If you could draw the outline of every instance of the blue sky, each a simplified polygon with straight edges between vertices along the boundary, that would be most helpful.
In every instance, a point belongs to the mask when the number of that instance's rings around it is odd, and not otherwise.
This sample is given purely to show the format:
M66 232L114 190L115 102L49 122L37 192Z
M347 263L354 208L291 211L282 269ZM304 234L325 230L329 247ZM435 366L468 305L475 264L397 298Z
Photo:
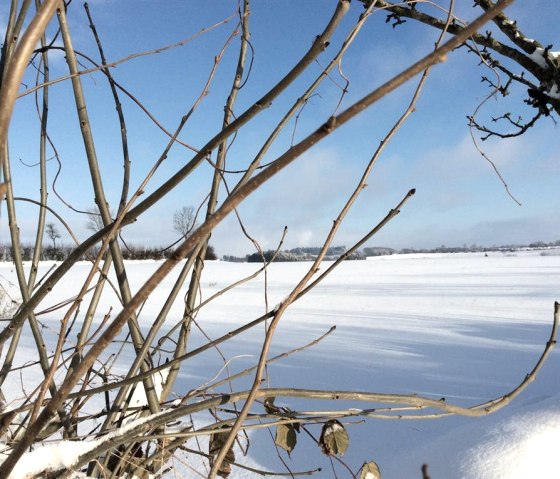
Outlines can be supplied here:
M413 187L418 191L399 216L368 244L397 247L453 246L474 243L484 245L557 240L560 204L557 186L560 175L558 128L552 119L545 119L521 138L480 143L523 206L517 205L508 195L489 164L477 153L465 120L489 91L479 77L492 74L478 65L476 57L461 50L450 55L447 62L435 67L414 113L381 156L366 189L348 217L335 243L349 246L377 223ZM410 100L412 82L377 104L317 145L238 208L249 233L266 249L275 247L286 224L290 230L284 247L319 245L371 154ZM181 47L126 62L111 70L116 80L130 90L166 128L172 131L200 93L216 56L235 27L235 18ZM204 9L194 2L167 0L91 0L89 4L109 61L183 40L236 12L236 1L209 2ZM260 1L253 3L250 21L254 57L251 73L239 96L235 111L236 116L256 101L295 64L329 19L335 1ZM384 13L374 14L343 60L343 71L351 82L342 109L430 51L439 32L410 21L395 29L385 23ZM68 81L51 87L50 132L63 163L56 189L71 206L84 211L95 204ZM122 176L122 162L117 119L105 79L98 72L82 77L108 199L116 209ZM132 243L164 245L178 239L172 228L172 213L182 205L201 205L208 189L212 168L203 166L123 234ZM35 164L38 157L38 127L33 94L18 100L10 134L10 149L15 195L39 198L38 169L21 163ZM220 129L225 101L237 62L238 36L226 50L209 92L189 121L181 139L199 148ZM316 64L236 137L229 151L228 168L247 166L276 122L320 70ZM126 116L132 159L132 188L137 186L164 148L167 139L130 100L121 96ZM301 113L295 132L293 120L265 157L269 161L288 149L293 137L298 141L330 117L339 99L341 78L335 71L332 81L325 81ZM507 12L528 36L558 48L558 5L555 0L527 2L519 1ZM219 254L245 254L254 250L232 215L217 228L211 241ZM76 49L98 57L82 6L73 2L68 12ZM523 106L523 91L517 89L506 99L488 102L481 112L481 119L510 112L528 117L533 111ZM175 147L145 192L149 193L193 156L190 150ZM85 217L70 210L50 191L48 204L69 221L79 238L86 238ZM325 65L363 9L356 0L320 62ZM24 243L33 239L37 208L19 204L18 218ZM63 55L52 55L51 77L67 73ZM457 2L461 17L470 19L480 12L468 2ZM6 214L2 212L0 241L7 242ZM47 165L50 183L58 167L54 160ZM5 29L7 8L0 9L0 29ZM24 81L32 86L35 74L30 70ZM228 175L228 185L233 186L238 175Z

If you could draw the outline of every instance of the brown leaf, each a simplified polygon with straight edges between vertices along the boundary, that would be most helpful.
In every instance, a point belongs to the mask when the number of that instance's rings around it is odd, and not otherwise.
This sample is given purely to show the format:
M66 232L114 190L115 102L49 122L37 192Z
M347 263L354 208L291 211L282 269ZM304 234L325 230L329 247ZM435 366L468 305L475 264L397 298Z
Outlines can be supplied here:
M371 461L372 462L365 463L362 467L360 475L360 479L381 479L381 474L378 466L375 462Z
M277 426L275 438L275 444L285 450L289 453L294 449L297 443L297 438L295 426L291 424L281 424Z
M319 442L325 454L333 456L339 454L341 457L347 449L349 442L349 437L343 425L338 420L331 420L324 424Z
M210 467L212 467L215 459L222 449L229 435L229 431L215 433L210 436L209 445L209 452L210 458L209 457ZM235 462L235 455L232 447L228 451L217 473L219 477L227 478L231 472L231 463Z
M270 414L277 414L281 412L280 408L274 405L275 398L273 397L266 397L264 401L264 407L267 413Z

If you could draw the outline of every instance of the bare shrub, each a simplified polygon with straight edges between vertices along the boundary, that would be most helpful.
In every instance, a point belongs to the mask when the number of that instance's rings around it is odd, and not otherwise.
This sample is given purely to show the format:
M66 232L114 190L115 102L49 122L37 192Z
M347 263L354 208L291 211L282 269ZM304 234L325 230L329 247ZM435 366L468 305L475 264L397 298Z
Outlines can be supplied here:
M69 477L74 471L100 478L160 477L168 472L179 452L202 456L210 468L200 474L225 477L238 465L231 447L242 431L263 424L276 429L275 447L293 451L296 428L315 422L323 423L320 446L327 455L339 457L347 450L348 434L342 420L355 414L351 409L311 415L274 405L274 397L304 398L313 406L328 400L366 402L372 409L384 404L389 414L412 418L452 414L482 416L504 407L532 381L555 343L554 331L536 367L514 391L470 407L421 396L358 391L339 391L331 383L322 390L268 387L264 379L272 337L286 310L353 254L399 213L416 191L405 187L385 216L326 266L323 261L350 209L366 186L372 167L414 109L431 67L461 47L474 51L478 60L507 76L507 87L489 81L492 95L504 94L512 84L521 84L529 96L525 98L535 117L526 124L505 116L499 120L520 135L543 118L559 113L559 101L551 92L559 84L557 59L523 35L516 24L500 13L512 0L478 1L480 17L467 24L454 17L447 7L425 14L417 3L366 2L351 22L342 21L350 9L350 1L321 2L320 9L330 9L330 16L320 32L311 32L294 65L271 85L254 84L251 80L252 54L249 0L240 2L237 14L197 31L195 37L236 24L215 54L194 100L171 131L115 76L133 58L165 53L189 40L128 56L120 61L106 57L103 39L86 4L86 12L97 50L76 52L67 15L80 7L75 1L65 5L58 0L37 1L35 12L28 2L11 2L1 59L0 116L0 152L4 175L0 193L5 193L13 255L22 303L0 332L1 361L0 384L23 377L25 395L2 405L0 435L5 457L0 466L0 477L8 477L15 467L29 467L21 457L31 448L58 439L80 451L69 461L56 461L33 470L34 477ZM195 318L218 295L235 293L235 287L265 271L281 249L263 251L244 224L240 204L309 149L407 82L416 82L409 103L365 163L309 268L278 306L269 305L264 291L266 312L218 338L210 338L191 346L191 335L199 326ZM358 88L351 104L341 62L366 22L386 14L397 27L409 18L441 31L435 47L384 84L365 91ZM125 260L130 253L119 239L136 222L158 237L146 213L190 181L190 175L210 165L212 169L202 203L206 205L198 226L193 207L182 207L173 215L173 228L184 238L139 289L131 288ZM201 277L212 231L229 215L236 215L239 227L261 259L252 276L227 285L212 277L211 286L222 288L212 297L200 302ZM174 390L181 371L195 374L190 362L205 350L222 346L240 333L267 324L258 359L247 371L204 383L189 390ZM8 147L8 133L17 97L35 94L38 112L39 178L36 186L26 185L25 198L17 197L9 168L17 154ZM55 140L83 144L82 175L73 179L86 192L93 191L98 210L87 218L91 236L81 240L73 230L72 214L83 197L65 199L47 173L48 150L61 162ZM225 54L236 46L235 69L228 87L220 128L190 146L183 134L207 95ZM100 164L89 102L82 82L92 74L97 89L105 89L114 106L102 116L105 123L116 108L122 161ZM167 142L152 159L144 178L132 177L127 125L129 109L139 107ZM300 141L294 131L286 151L269 160L272 145L338 68L339 98L329 114L315 117ZM231 171L226 163L232 140L243 135L282 94L287 108L269 124L268 136L259 146L259 153ZM41 278L37 275L44 233L56 251L61 227L76 243L63 261ZM28 259L21 252L18 223L20 203L26 201L37 206L36 241ZM90 265L82 283L74 285L64 301L52 304L52 291L88 252ZM32 366L15 361L22 330L30 327L37 354ZM172 270L176 272L155 317L145 313L145 307ZM67 66L67 76L51 78L49 64L62 50ZM507 138L511 133L493 130L471 115L469 125L485 135ZM76 111L51 124L48 110L57 104ZM121 177L112 215L106 185ZM197 412L212 411L212 423L201 427L190 420ZM186 441L211 436L208 450L193 450ZM493 18L504 39L478 32ZM362 477L375 477L379 469L371 460L363 465ZM56 313L55 326L45 327L36 314ZM182 162L160 167L177 148ZM241 88L251 89L240 108L237 100ZM357 142L373 133L369 129L355 132ZM56 215L57 223L45 223L47 210ZM183 65L188 75L199 73L193 64ZM534 63L535 50L549 68ZM100 298L117 298L108 309ZM513 65L529 75L512 74ZM54 204L47 196L47 191L59 197ZM183 311L180 315L170 313L174 305ZM252 377L248 390L241 378ZM112 20L114 29L127 19ZM518 48L506 48L505 41L512 41ZM31 261L31 267L24 270L23 259ZM167 92L158 86L158 99ZM509 68L493 60L497 55ZM139 140L138 150L150 142ZM210 131L203 124L196 132ZM28 122L38 121L35 111ZM31 135L32 128L17 134ZM51 101L49 94L62 95Z

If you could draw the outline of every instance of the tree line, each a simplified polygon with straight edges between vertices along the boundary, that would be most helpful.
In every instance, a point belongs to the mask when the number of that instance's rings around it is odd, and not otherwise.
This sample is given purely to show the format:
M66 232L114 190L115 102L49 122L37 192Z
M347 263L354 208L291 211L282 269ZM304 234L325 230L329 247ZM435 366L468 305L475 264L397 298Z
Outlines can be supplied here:
M122 255L124 260L164 260L170 257L175 249L165 246L159 246L139 245L127 243L123 248ZM70 244L61 244L54 247L51 245L46 245L42 248L40 261L65 261L76 247ZM19 245L19 251L23 261L32 261L35 244L29 243ZM0 261L14 261L14 248L12 245L0 244ZM95 257L99 251L98 248L93 248L81 255L80 261L88 261ZM209 245L206 252L205 260L217 260L218 257L213 246Z
M474 252L513 251L525 249L543 249L560 247L560 240L550 242L538 241L523 245L518 244L485 246L479 246L475 244L449 247L444 245L433 248L418 248L410 247L398 249L387 247L366 247L347 256L346 260L364 260L368 257L404 254L463 253ZM288 262L311 261L317 257L317 247L297 247L289 250L269 250L239 256L224 254L221 259L227 262L244 262L253 263L272 262ZM173 247L157 245L140 245L128 243L123 247L123 260L166 260L174 251ZM53 245L43 245L41 257L41 261L65 261L74 249L74 245L53 243ZM14 260L14 245L0 244L0 261L8 262ZM32 261L35 245L31 243L19 245L19 251L23 261ZM325 260L332 261L337 259L347 251L345 246L330 247ZM206 252L205 260L216 260L220 259L213 246L209 245ZM98 248L93 248L88 252L83 254L80 259L84 261L89 260L98 253Z
M124 260L164 260L170 257L175 250L175 246L177 242L171 245L139 245L126 242L121 238L122 246L122 256ZM40 260L45 261L49 260L60 261L66 260L75 248L75 245L59 243L62 236L55 222L48 222L45 226L45 234L52 244L43 244L40 253ZM183 206L175 211L172 218L172 230L181 235L180 240L187 238L193 229L197 227L197 213L193 206ZM104 228L103 220L96 207L87 209L85 227L89 230L96 233ZM19 243L18 253L23 261L32 261L36 248L36 243L27 244ZM8 245L0 244L0 261L13 261L17 257L14 244L12 243ZM94 247L81 255L80 260L89 260L95 257L99 252L100 247ZM204 260L214 260L218 259L217 255L213 246L209 244L204 255Z

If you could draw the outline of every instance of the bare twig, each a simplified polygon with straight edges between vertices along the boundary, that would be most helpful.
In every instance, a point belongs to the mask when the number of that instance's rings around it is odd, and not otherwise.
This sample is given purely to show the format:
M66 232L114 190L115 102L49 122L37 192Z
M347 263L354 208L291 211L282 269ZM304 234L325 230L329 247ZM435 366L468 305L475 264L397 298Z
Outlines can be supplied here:
M25 91L18 95L18 98L25 96L43 87L66 81L81 76L105 69L112 68L134 59L150 55L162 53L173 48L181 47L212 30L228 22L235 17L235 13L229 17L209 27L203 28L198 32L179 42L143 52L132 54L118 60L101 65L96 67L78 71L51 81L47 83L40 84L35 87L26 89ZM56 3L61 0L53 0L55 1L50 3Z

